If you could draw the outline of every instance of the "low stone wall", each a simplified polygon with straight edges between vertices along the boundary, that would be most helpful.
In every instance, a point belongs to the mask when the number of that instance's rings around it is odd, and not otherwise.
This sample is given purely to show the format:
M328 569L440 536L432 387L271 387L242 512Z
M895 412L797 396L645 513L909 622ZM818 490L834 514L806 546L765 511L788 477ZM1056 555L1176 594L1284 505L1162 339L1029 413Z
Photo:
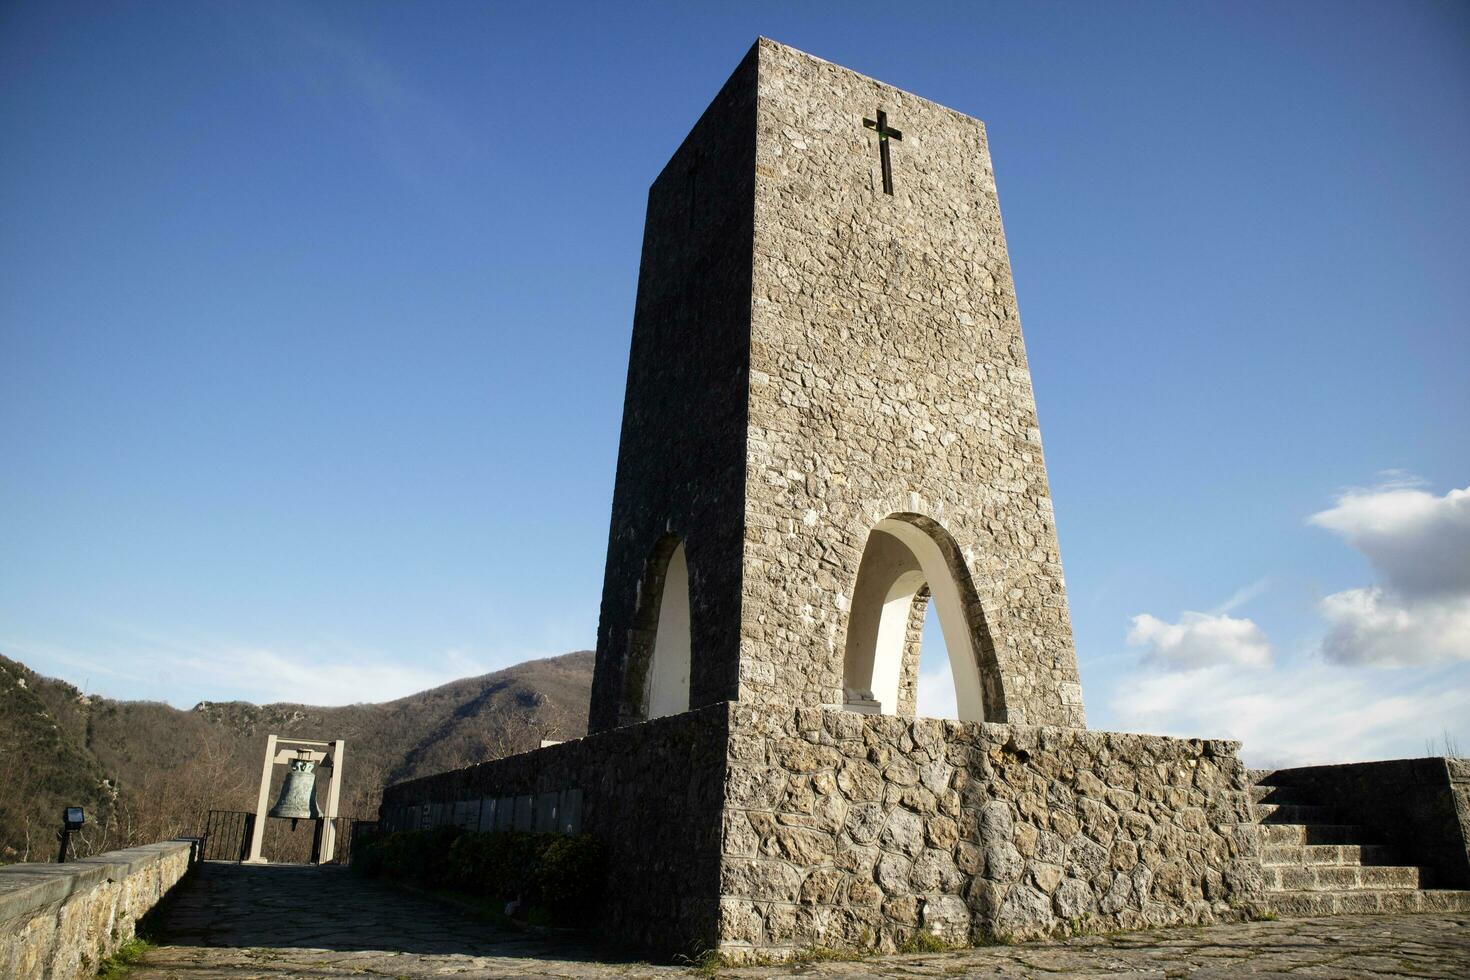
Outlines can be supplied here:
M403 827L404 810L417 808L416 827L450 824L469 826L468 814L483 815L487 801L530 798L532 827L541 825L535 812L541 801L564 800L577 791L580 831L597 836L608 848L610 871L602 921L595 924L605 934L626 943L668 953L698 953L713 946L718 916L719 833L729 711L720 704L393 786L386 790L380 819L385 827Z
M749 706L729 702L389 788L382 813L384 826L483 825L488 805L514 803L514 821L534 820L579 789L580 827L608 844L612 868L602 925L610 936L667 953L717 949L736 959L823 946L893 949L923 930L954 942L1221 920L1255 907L1263 897L1259 829L1253 820L1248 778L1233 742L867 715L837 709Z
M774 710L734 706L724 815L720 950L728 955L766 954L815 946L893 948L921 929L958 943L998 936L1021 938L1086 929L1121 929L1232 918L1262 896L1259 832L1252 820L1247 775L1233 743L1055 728L916 720L816 708Z
M115 851L63 864L28 863L0 867L0 975L6 978L60 980L94 976L100 961L134 936L136 925L189 870L192 844L187 841L174 841Z
M1409 861L1425 869L1425 887L1470 889L1470 759L1421 758L1276 770L1265 780L1270 785L1303 788L1316 803L1333 807L1342 822L1374 828Z

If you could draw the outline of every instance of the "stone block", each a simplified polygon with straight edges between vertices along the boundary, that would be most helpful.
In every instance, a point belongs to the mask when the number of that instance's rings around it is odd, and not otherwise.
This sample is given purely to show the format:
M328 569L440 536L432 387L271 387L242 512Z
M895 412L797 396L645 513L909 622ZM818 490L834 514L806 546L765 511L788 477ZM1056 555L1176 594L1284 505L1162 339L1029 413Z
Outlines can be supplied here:
M924 825L919 815L904 809L892 809L879 837L879 844L883 849L902 853L911 857L918 854L924 845Z
M911 860L899 854L888 853L882 855L877 863L876 880L887 895L896 895L908 892L911 887L910 875L914 864Z

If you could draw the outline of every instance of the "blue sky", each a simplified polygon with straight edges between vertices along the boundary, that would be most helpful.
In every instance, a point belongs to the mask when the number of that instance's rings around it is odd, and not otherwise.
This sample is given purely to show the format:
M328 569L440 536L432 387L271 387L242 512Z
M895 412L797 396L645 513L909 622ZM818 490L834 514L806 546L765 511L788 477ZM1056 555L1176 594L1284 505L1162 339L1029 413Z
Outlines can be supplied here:
M1125 4L83 4L18 2L0 8L0 653L100 693L190 705L199 699L375 700L594 641L646 187L757 34L765 34L982 118L988 125L1043 429L1090 721L1096 727L1244 737L1255 761L1418 754L1445 730L1470 746L1470 498L1453 493L1470 482L1470 8L1463 3ZM937 712L946 696L930 643L924 696Z

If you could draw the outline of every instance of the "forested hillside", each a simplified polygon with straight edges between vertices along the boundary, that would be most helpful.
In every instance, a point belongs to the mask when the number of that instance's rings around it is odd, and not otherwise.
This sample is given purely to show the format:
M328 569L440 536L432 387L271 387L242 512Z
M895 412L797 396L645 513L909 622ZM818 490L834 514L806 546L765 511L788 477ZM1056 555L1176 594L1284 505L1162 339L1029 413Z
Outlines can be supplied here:
M520 664L499 672L461 680L390 702L335 707L206 701L185 712L162 703L118 701L86 695L69 684L39 675L18 662L0 656L0 862L53 859L61 806L82 805L88 809L88 828L72 840L78 856L200 831L209 809L252 809L267 734L324 740L347 739L341 815L373 818L384 784L534 748L543 738L566 739L585 734L593 655L585 651Z

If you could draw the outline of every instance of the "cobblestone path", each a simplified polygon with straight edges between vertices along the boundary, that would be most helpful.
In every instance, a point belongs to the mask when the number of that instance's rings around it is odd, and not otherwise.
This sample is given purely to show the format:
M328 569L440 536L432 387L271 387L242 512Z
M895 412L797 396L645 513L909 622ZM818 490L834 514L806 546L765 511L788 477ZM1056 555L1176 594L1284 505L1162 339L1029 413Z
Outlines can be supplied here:
M688 977L687 968L605 959L593 948L512 931L419 897L407 895L333 868L207 864L185 885L160 922L163 944L147 954L133 976L138 980L273 980L277 978L396 977ZM730 977L1040 977L1228 978L1241 976L1470 978L1470 913L1340 917L1176 929L951 952L720 971Z

